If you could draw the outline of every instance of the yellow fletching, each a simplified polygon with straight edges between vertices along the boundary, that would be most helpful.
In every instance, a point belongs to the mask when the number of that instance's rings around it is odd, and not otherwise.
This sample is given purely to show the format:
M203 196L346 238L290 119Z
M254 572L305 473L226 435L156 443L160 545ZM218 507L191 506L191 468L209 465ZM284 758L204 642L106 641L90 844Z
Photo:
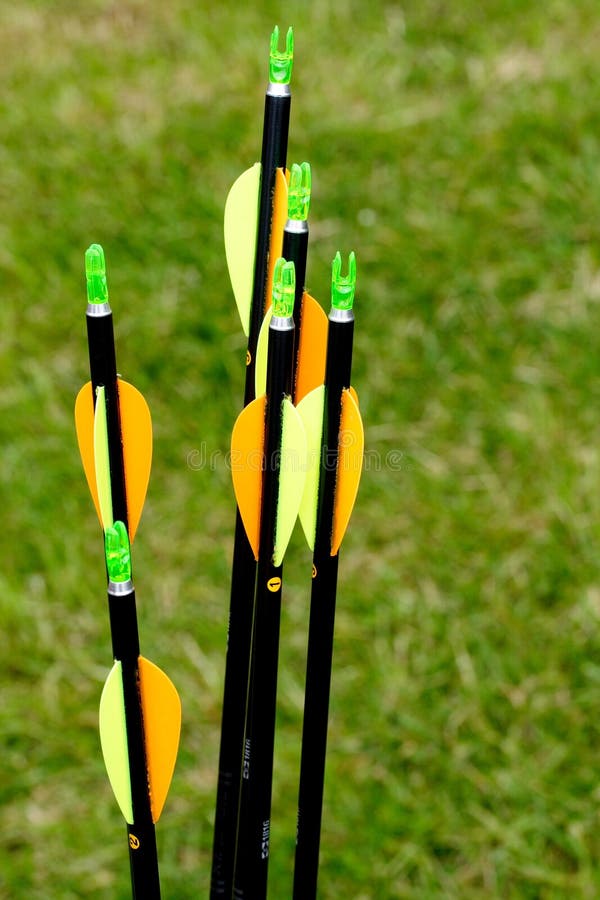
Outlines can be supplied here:
M131 825L134 819L129 768L128 750L121 662L116 661L105 682L100 701L99 716L99 727L102 752L110 784L120 809L127 823Z
M270 306L263 320L259 334L256 351L255 362L255 396L259 397L266 393L267 362L268 358L269 328L272 317L272 306Z
M242 521L256 560L258 560L260 541L260 526L264 457L264 434L266 398L262 396L251 402L240 414L234 426L231 442L231 462L234 490ZM282 442L280 456L280 482L274 546L274 564L279 565L287 548L301 501L306 471L306 438L302 421L290 400L286 398L283 402Z
M332 557L337 555L351 516L358 490L362 469L364 453L364 431L359 409L351 390L343 390L342 395L338 461L331 552Z
M150 791L150 802L153 822L156 823L161 815L170 785L177 757L181 726L181 703L177 692L172 682L162 670L144 657L140 657L138 663L145 743L146 761Z
M144 397L135 387L119 378L117 382L121 428L121 434L129 526L129 540L133 542L141 516L149 480L152 458L152 427L150 411ZM103 528L112 523L112 504L106 494L107 476L110 493L110 476L107 451L107 440L103 443L100 437L103 431L103 422L99 422L100 433L98 437L100 454L98 463L94 447L96 426L91 381L80 389L75 405L75 415L77 438L83 467L98 517ZM101 465L100 482L103 486L103 499L101 508L96 468ZM104 393L104 387L98 391Z
M310 549L314 550L315 540L319 485L325 391L325 387L321 384L303 397L297 406L297 410L303 422L307 440L307 467L306 478L299 513L301 524Z
M231 188L225 204L224 226L225 248L229 274L236 303L245 335L248 336L250 319L258 221L258 211L261 171L261 163L257 163L238 177Z
M103 530L105 530L113 525L113 516L110 469L108 442L108 435L105 390L101 385L97 390L96 402L94 416L93 439L94 456L96 483L100 513L100 519Z
M233 429L231 441L231 465L233 485L236 499L245 530L256 560L258 561L260 536L260 512L262 492L264 445L264 430L266 401L264 394L247 405L237 418Z
M280 458L279 488L274 547L273 562L275 566L281 565L298 515L305 483L307 463L307 441L302 419L290 399L284 398L282 410L282 438Z
M154 824L158 821L166 799L175 765L178 749L181 725L181 704L176 689L166 674L154 664L143 657L138 657L138 667L147 774L151 812ZM102 750L109 780L119 807L128 824L134 824L126 722L121 661L116 661L105 683L100 702L100 734Z

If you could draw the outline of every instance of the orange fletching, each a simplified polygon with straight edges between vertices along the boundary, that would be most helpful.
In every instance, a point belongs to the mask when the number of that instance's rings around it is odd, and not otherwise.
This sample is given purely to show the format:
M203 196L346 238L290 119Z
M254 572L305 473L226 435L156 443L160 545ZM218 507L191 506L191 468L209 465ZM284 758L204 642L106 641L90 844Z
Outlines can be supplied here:
M337 555L351 516L358 490L362 470L364 450L364 431L359 409L350 390L344 390L342 394L338 460L331 551L332 556Z
M288 215L288 188L289 172L280 168L276 169L272 219L268 263L268 268L266 292L265 312L271 306L274 270L277 259L282 256L283 235Z
M152 459L152 425L150 412L144 397L135 387L119 378L118 386L122 444L127 503L129 539L133 542L141 516L149 481Z
M296 404L311 391L324 383L327 345L328 319L320 304L309 294L305 290L302 301L298 363L297 369L294 400Z
M264 395L247 405L238 417L234 425L231 441L231 464L233 485L236 499L245 530L256 560L258 560L260 535L260 513L262 493L264 445L264 430L266 399Z
M152 819L155 824L160 817L170 785L176 761L181 727L181 703L174 685L165 673L153 663L143 657L139 657L138 665L142 711Z
M75 404L75 419L78 444L85 475L99 520L102 524L96 481L93 438L94 422L94 407L91 380L81 388L77 396Z
M149 408L142 394L130 384L118 378L119 404L129 530L129 538L132 543L140 520L150 475L152 456L152 426ZM91 381L81 388L76 399L75 408L76 429L79 448L85 474L99 520L102 524L96 480L93 441L94 417L94 407Z

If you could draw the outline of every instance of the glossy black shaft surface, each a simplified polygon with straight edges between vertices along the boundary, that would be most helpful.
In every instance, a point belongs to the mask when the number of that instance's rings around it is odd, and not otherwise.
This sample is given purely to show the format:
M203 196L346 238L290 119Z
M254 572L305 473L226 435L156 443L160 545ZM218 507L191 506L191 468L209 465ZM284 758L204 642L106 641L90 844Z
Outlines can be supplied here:
M280 86L269 85L265 100L263 139L261 157L261 174L255 263L248 343L249 357L245 396L245 406L254 398L254 379L256 347L260 330L265 313L268 266L276 170L286 166L291 99L290 93L279 93Z
M293 389L292 398L295 405L299 399L296 395L296 384L298 371L302 312L302 300L305 288L306 272L309 234L308 223L304 221L288 220L284 232L282 252L283 259L294 263L296 281L295 286L295 298L293 315L295 326L294 357L293 366Z
M241 784L243 744L248 691L256 576L256 562L238 511L236 517L224 686L218 780L214 832L210 899L215 900L230 900L233 888L233 877ZM268 92L274 88L270 84L266 93L261 157L261 183L259 201L256 255L248 340L244 397L244 407L255 398L255 360L258 337L264 316L275 175L277 168L285 168L286 162L291 100L290 93L279 95Z
M294 900L312 900L316 899L324 783L337 584L338 556L330 555L340 430L342 391L350 386L353 333L353 318L343 321L332 321L330 315L325 383L325 403L316 534L315 543L307 660L298 811L298 825L293 894Z
M275 566L273 562L274 540L279 490L283 398L291 393L294 335L293 319L279 320L273 318L270 329L267 374L267 402L265 426L265 464L261 508L260 545L256 592L250 690L244 746L244 760L234 890L235 900L262 900L266 898L267 884L275 727L282 573L282 565Z
M139 642L136 611L135 592L133 588L125 593L120 593L121 586L109 583L108 599L114 659L121 663L130 779L134 822L127 825L127 834L133 895L136 900L160 900L160 885L155 830L149 802L148 781L139 678Z
M253 551L248 540L240 514L237 509L232 570L230 608L226 660L217 795L215 817L210 899L231 898L233 887L233 875L242 770L242 753L248 686L256 573L256 564Z
M155 830L151 815L138 673L139 641L134 590L126 595L113 595L109 586L109 611L113 657L121 662L130 777L134 818L134 825L127 825L127 835L133 896L138 900L160 900L160 885ZM97 387L104 386L105 393L113 521L122 521L128 528L128 518L118 393L118 385L112 314L108 304L89 304L86 317L92 388L95 407Z
M127 506L118 396L118 386L112 314L109 309L104 315L91 313L100 311L104 305L89 305L86 317L91 378L94 404L96 404L96 389L102 385L105 390L108 436L108 441L113 517L114 521L122 521L128 528Z

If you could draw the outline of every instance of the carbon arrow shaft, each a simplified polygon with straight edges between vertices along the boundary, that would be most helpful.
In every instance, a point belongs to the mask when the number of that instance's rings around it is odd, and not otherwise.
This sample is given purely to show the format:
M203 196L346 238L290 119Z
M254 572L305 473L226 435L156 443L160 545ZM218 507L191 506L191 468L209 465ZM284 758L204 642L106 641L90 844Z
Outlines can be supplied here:
M297 403L296 388L296 377L298 370L300 343L299 339L301 324L302 301L306 275L309 233L308 223L306 219L297 220L288 219L284 231L282 255L285 259L294 263L296 275L296 285L293 316L296 328L295 333L293 364L293 391L292 396L293 402Z
M316 531L313 565L302 742L293 900L312 900L316 899L324 783L335 617L338 564L339 554L331 556L331 549L340 435L342 391L350 386L354 322L352 310L332 308L329 318L328 342L325 381L325 402Z
M99 386L104 386L106 402L111 488L113 511L113 518L124 522L128 528L128 517L120 417L119 409L118 384L112 312L108 301L101 303L87 303L86 318L90 369L94 406L96 402L96 391Z
M260 540L253 636L251 678L244 747L244 760L234 890L234 900L260 900L266 898L269 850L274 745L282 579L282 565L275 565L273 560L280 479L283 399L291 394L294 338L294 322L291 314L285 317L273 316L270 327L267 375L267 402L265 422L264 471L261 511Z
M160 900L160 884L155 832L150 802L138 664L140 654L135 597L132 581L118 583L108 579L108 599L113 657L121 663L125 725L133 823L126 825L133 896L138 900ZM88 285L88 302L86 317L93 401L96 409L98 388L102 388L106 410L106 423L112 511L112 522L102 522L104 532L118 520L126 534L129 522L124 457L112 312L108 301L103 250L99 245L91 245L86 254L86 273Z
M290 84L281 84L269 82L265 98L263 140L261 156L261 173L255 265L248 344L249 353L246 380L244 405L247 405L254 397L254 376L256 348L261 324L265 315L269 250L276 169L286 167L291 100Z
M131 580L124 583L109 581L108 600L114 660L121 662L130 783L134 823L126 825L133 893L134 900L160 900L160 884L155 830L149 802L147 764L144 746L144 731L141 707L140 680L138 662L140 653L136 609L135 591Z
M210 894L211 900L230 899L232 893L240 797L244 732L248 692L256 577L256 562L238 510L236 514L222 716ZM268 257L276 170L286 166L291 100L290 84L293 40L289 31L286 45L288 70L285 83L278 82L280 71L274 63L278 32L276 28L271 39L270 78L265 96L257 238L247 350L244 401L246 407L255 397L255 362L258 337L265 310L268 268Z

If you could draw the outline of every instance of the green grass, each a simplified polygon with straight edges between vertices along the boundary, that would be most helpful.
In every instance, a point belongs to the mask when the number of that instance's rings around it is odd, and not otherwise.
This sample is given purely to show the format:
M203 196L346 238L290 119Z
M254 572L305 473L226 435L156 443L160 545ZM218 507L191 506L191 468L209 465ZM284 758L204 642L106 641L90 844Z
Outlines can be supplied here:
M320 883L325 900L597 898L600 894L600 780L598 711L600 704L600 135L598 9L594 0L368 3L349 0L273 3L246 10L233 3L5 0L0 7L0 489L3 517L3 563L0 576L0 898L121 900L130 894L123 824L103 771L96 722L100 689L111 662L99 533L80 467L72 418L73 397L88 376L82 253L93 240L106 248L120 371L148 398L155 426L154 469L134 555L143 652L171 675L183 698L184 726L177 769L158 834L165 897L180 900L208 895L234 506L224 455L242 396L244 344L231 295L222 245L222 209L229 184L259 155L268 40L273 24L295 24L296 51L289 160L309 159L315 171L308 284L327 307L330 262L336 249L357 251L359 270L354 372L367 432L368 466L342 555ZM310 558L296 532L286 564L270 882L272 900L290 896ZM217 456L213 467L193 468L188 455L203 447Z

